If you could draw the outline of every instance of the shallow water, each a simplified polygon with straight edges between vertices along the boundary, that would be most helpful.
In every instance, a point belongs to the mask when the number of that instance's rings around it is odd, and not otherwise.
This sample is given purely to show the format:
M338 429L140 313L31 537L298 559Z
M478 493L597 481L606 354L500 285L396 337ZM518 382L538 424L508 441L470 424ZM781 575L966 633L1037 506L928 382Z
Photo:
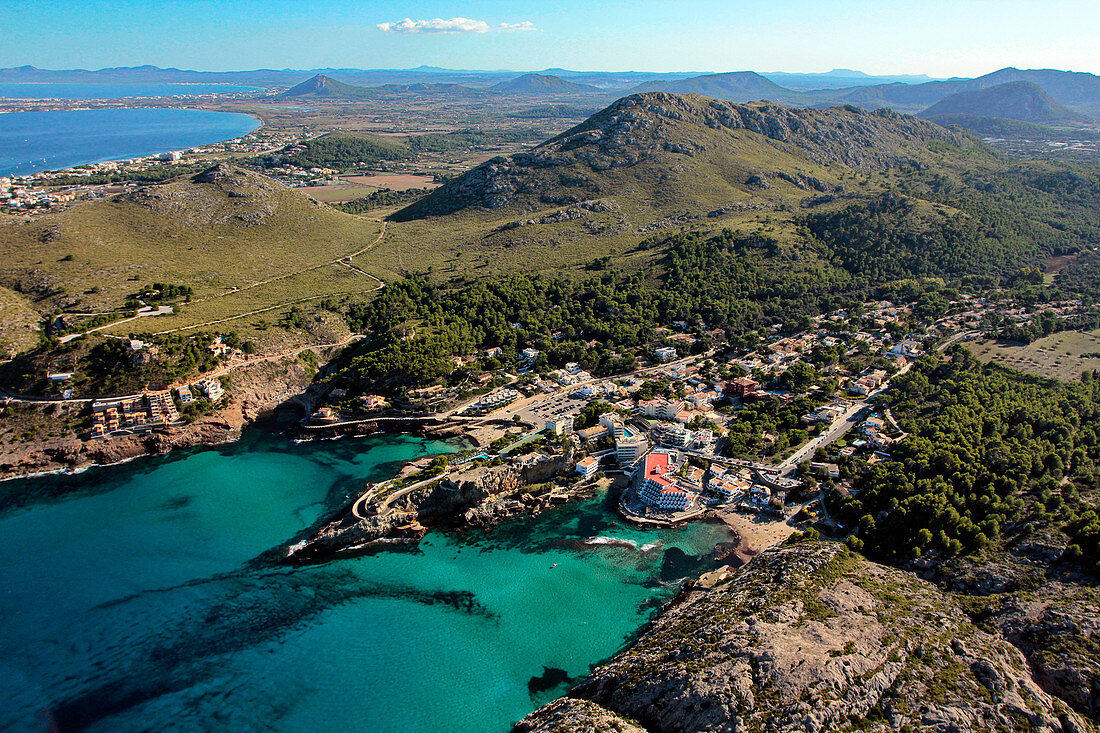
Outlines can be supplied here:
M267 550L284 545L357 492L365 481L391 475L399 461L454 448L445 444L401 436L301 444L253 435L237 445L63 477L9 482L0 491L30 495L30 505L0 513L0 675L9 682L0 689L0 729L113 731L300 730L425 731L506 731L515 720L563 691L594 664L617 651L673 592L680 577L714 566L709 551L731 537L723 527L699 523L679 530L643 531L621 526L599 498L486 532L430 533L416 551L393 551L302 568L273 567L253 561Z

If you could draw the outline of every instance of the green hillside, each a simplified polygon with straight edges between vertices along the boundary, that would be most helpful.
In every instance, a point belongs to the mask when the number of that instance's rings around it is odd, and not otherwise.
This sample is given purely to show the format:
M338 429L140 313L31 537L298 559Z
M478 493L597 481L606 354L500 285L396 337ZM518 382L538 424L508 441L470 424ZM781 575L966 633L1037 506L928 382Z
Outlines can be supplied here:
M526 153L492 160L448 184L423 201L394 217L400 221L465 211L528 212L597 199L623 207L650 209L654 216L684 209L701 213L752 200L776 204L809 195L836 192L842 175L879 171L927 155L930 142L961 150L975 147L966 137L929 123L890 112L869 113L856 109L803 110L771 104L740 105L696 96L654 92L626 97L566 132Z
M1040 124L1054 124L1072 122L1084 122L1088 120L1085 115L1072 111L1053 99L1040 86L1028 81L1014 81L976 91L961 92L948 97L923 111L919 116L934 120L946 115L971 115L1007 119Z
M148 284L156 282L190 286L195 301L241 288L243 292L182 308L184 314L211 305L211 317L232 315L247 286L277 276L300 271L363 248L377 238L380 224L340 213L311 201L305 194L259 175L225 164L220 164L196 176L81 205L25 223L10 220L0 224L0 282L19 284L42 312L56 308L86 312L113 311ZM313 281L302 295L322 294L329 285ZM179 315L162 320L178 326ZM364 290L377 284L366 280ZM264 289L248 290L249 296Z

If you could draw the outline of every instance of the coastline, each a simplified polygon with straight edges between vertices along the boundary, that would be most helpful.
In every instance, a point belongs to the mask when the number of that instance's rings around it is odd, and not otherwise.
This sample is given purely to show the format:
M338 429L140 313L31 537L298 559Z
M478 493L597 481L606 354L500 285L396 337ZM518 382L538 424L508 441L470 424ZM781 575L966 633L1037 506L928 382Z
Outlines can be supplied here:
M262 116L255 111L234 111L206 109L198 106L174 106L126 106L84 107L76 109L64 107L29 110L0 110L0 114L24 114L70 112L74 113L94 111L153 110L174 110L222 115L237 115L246 116L258 123L255 128L227 138L214 135L216 139L197 144L179 146L185 148L201 147L237 141L245 136L261 131L266 124ZM138 154L122 155L111 154L103 157L94 157L59 168L47 168L27 173L0 173L7 177L32 177L49 171L64 172L72 171L81 166L111 163L138 158L148 158L181 149L177 147Z
M237 370L235 384L225 407L191 423L138 435L91 439L73 436L28 443L0 444L0 482L41 476L76 474L93 467L115 466L145 456L163 455L179 450L222 445L239 439L243 430L272 420L275 409L306 391L312 380L298 362L283 365L274 362L257 364L256 368Z

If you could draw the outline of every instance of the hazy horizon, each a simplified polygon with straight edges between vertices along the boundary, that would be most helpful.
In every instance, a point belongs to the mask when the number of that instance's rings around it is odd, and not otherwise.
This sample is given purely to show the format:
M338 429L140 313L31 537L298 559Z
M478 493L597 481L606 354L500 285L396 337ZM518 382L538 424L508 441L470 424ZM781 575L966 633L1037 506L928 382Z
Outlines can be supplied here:
M62 0L50 4L2 6L0 16L7 37L0 51L0 68L28 65L49 69L92 69L147 65L202 71L345 68L404 70L424 65L460 70L543 70L675 72L697 71L765 70L769 73L824 73L807 70L855 69L877 76L925 74L934 78L973 77L1006 67L1100 72L1100 55L1090 28L1100 27L1100 4L1084 0L1069 0L1054 11L1031 0L929 0L918 9L897 0L835 0L829 3L782 0L762 9L747 3L700 0L674 6L654 1L589 3L565 0L550 9L541 4L478 0L458 4L433 1L379 2L356 8L329 0L306 5L285 0L243 0L230 6L184 0L149 5L132 0Z

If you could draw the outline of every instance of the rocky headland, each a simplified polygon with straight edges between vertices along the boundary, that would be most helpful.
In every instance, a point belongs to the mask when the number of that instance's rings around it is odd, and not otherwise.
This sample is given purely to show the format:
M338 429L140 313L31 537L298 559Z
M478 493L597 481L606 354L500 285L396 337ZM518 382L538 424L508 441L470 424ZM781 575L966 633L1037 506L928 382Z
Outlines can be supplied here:
M909 573L870 562L834 543L796 542L769 549L711 588L699 585L685 589L629 648L599 667L564 699L541 708L516 726L518 732L609 730L658 732L733 731L1047 731L1051 733L1092 730L1091 723L1037 683L1022 652L999 633L978 628L949 594Z
M362 552L397 541L416 542L434 527L489 528L509 519L534 516L550 508L590 494L596 489L595 482L554 483L551 479L571 473L575 464L571 451L538 464L527 466L512 465L478 466L441 475L438 480L425 480L422 486L388 487L374 495L373 487L338 514L288 550L286 559L293 562L315 562ZM413 463L398 478L418 467Z
M236 440L246 425L272 418L280 406L298 398L310 387L311 375L300 363L291 360L286 363L263 363L234 371L227 404L213 414L201 417L189 423L179 424L147 433L94 439L72 434L24 442L0 442L0 478L13 478L47 472L72 471L95 465L109 465L148 455L156 455L187 448L216 445Z

